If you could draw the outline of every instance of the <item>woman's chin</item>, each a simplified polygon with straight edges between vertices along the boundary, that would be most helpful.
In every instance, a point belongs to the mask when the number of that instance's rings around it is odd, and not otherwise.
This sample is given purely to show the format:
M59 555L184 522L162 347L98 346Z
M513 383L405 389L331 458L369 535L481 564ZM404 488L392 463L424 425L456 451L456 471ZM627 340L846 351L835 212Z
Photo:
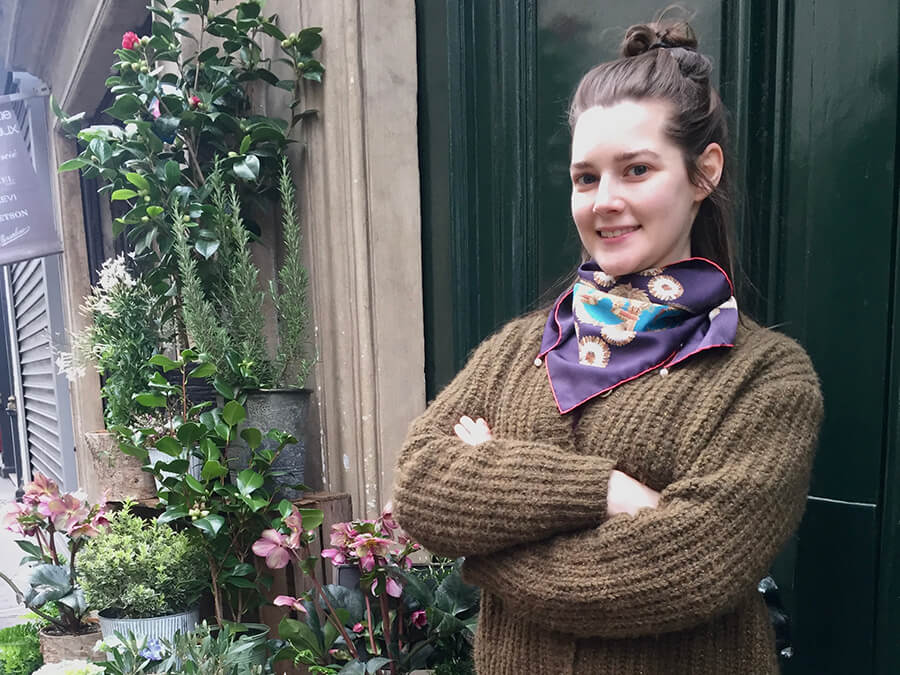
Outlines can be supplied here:
M601 252L595 252L594 259L603 271L612 276L617 277L623 276L637 272L642 270L638 261L631 259L626 259L622 257L605 255Z

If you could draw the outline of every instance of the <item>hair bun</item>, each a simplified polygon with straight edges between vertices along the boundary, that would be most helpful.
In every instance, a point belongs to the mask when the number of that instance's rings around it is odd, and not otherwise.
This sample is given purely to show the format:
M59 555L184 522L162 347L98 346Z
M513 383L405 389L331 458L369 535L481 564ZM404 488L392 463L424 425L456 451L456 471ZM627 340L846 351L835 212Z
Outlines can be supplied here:
M680 48L692 51L697 51L698 43L695 33L687 21L660 21L643 24L633 25L627 29L622 45L621 51L622 57L633 57L658 48Z

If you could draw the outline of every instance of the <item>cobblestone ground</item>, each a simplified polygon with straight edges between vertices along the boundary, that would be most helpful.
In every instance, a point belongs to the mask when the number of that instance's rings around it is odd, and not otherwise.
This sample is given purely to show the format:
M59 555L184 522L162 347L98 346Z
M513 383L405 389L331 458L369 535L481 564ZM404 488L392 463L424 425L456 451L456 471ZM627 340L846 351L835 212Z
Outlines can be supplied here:
M15 543L15 535L5 529L0 529L0 571L11 577L20 589L27 584L27 570L21 570L18 565L23 553ZM26 612L25 608L17 603L13 592L6 583L0 580L0 627L4 627L21 622L21 616ZM5 512L7 504L14 500L15 487L10 480L0 478L0 511Z

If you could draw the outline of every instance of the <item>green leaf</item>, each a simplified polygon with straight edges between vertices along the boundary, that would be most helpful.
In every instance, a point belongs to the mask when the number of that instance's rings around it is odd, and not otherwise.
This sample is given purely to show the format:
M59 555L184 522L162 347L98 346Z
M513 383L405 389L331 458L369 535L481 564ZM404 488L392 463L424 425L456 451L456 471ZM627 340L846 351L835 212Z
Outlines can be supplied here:
M281 41L285 40L287 37L274 23L264 22L260 27L261 31L278 40Z
M261 487L264 483L263 477L258 473L250 469L245 469L237 475L237 485L238 489L242 495L249 496L255 490Z
M240 154L246 154L250 147L252 142L252 138L250 134L246 134L242 139L239 151Z
M260 430L252 427L249 427L242 430L240 434L241 438L245 441L250 449L254 450L260 446L262 441L262 434Z
M180 505L178 506L173 506L166 509L166 511L157 518L157 522L161 524L165 524L172 521L188 517L186 506Z
M199 494L205 493L205 487L195 478L189 474L183 475L183 479L187 486L193 491Z
M285 640L297 648L310 650L318 658L323 657L323 649L318 637L307 624L285 616L281 621L278 628L278 634L280 638Z
M244 589L257 589L256 585L252 582L242 577L230 577L224 582L233 587Z
M169 436L164 436L156 441L156 448L162 452L172 457L180 457L183 452L183 447L176 439Z
M186 422L179 426L176 432L177 439L184 445L189 445L200 439L203 435L203 431L199 425L193 422Z
M113 118L124 121L130 120L142 106L142 102L136 95L129 93L121 96L117 98L113 106L104 111Z
M253 574L255 570L254 566L248 563L239 563L229 572L234 576L247 576Z
M366 663L366 674L372 674L377 673L377 671L391 662L391 659L383 657L374 657L369 659Z
M42 559L43 555L40 548L35 544L31 542L24 540L16 540L16 543L23 551L32 555L39 559Z
M164 212L164 208L155 205L147 207L147 215L152 218L156 218Z
M223 419L229 426L234 426L246 419L246 410L236 401L230 401L225 404L222 414Z
M87 166L91 166L91 162L78 158L73 158L61 164L58 168L59 173L80 169Z
M216 240L198 239L193 248L206 259L208 259L214 255L220 246L220 241Z
M456 569L443 580L434 592L434 606L452 615L457 615L469 610L477 604L479 600L480 592L478 588L463 583L460 572Z
M209 514L211 515L193 521L193 525L209 536L213 537L216 536L223 526L225 522L224 517L218 514Z
M322 524L324 520L324 515L322 510L318 509L302 509L298 509L301 516L303 528L305 530L314 530Z
M183 365L181 362L177 362L161 354L156 354L149 359L149 364L157 365L163 368L164 372L168 372L172 370L178 369Z
M206 481L213 480L223 477L228 474L228 468L224 466L217 460L208 460L204 465L201 474L201 478Z
M205 378L215 374L216 368L214 364L207 362L198 366L190 373L190 377L195 378Z
M149 190L150 186L148 182L145 177L137 173L133 172L128 172L130 173L126 173L126 179L141 190Z
M213 381L213 385L217 392L225 399L229 401L235 399L236 395L235 389L230 384L219 378L217 378Z
M160 395L148 393L143 393L134 395L133 399L140 405L151 408L162 408L166 407L166 398Z
M89 144L89 149L97 158L100 163L103 164L112 156L112 149L109 143L100 138L94 138Z
M338 673L338 675L366 675L365 663L355 660L346 664Z
M113 191L110 197L111 201L116 201L132 199L138 196L137 192L129 189L120 189Z
M167 187L174 188L181 180L181 169L178 163L172 160L168 160L165 165L165 174Z
M246 156L241 162L237 162L232 168L233 173L240 178L250 181L255 181L259 175L259 158L252 154Z

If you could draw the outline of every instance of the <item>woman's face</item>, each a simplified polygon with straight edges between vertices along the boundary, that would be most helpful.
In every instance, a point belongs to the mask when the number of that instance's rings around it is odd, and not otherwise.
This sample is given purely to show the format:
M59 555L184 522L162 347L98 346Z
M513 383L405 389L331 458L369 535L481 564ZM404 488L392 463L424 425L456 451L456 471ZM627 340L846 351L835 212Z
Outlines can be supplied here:
M690 257L690 231L701 202L709 191L690 183L681 150L666 136L665 129L670 113L668 103L655 100L625 100L610 106L589 108L579 116L573 133L571 167L572 188L571 209L584 248L604 271L615 277L672 263ZM700 167L715 186L721 173L721 150L717 144L710 144L699 160Z

